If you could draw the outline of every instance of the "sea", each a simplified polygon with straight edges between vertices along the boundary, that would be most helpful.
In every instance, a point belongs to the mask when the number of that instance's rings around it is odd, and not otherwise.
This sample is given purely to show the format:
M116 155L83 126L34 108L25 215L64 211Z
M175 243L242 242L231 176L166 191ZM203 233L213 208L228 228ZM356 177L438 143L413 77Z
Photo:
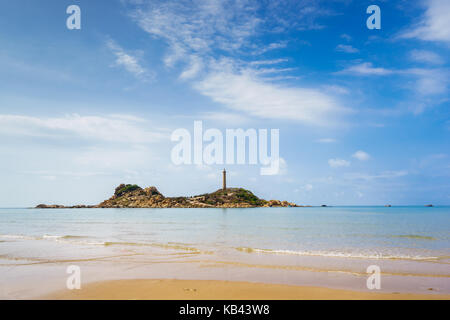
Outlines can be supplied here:
M375 265L381 271L383 292L450 293L450 206L395 206L389 207L369 206L359 207L344 207L249 208L167 209L56 209L0 208L0 298L9 299L37 297L44 293L63 288L69 275L67 270L68 266L80 266L85 283L113 279L208 279L276 283L362 290L368 290L367 281Z

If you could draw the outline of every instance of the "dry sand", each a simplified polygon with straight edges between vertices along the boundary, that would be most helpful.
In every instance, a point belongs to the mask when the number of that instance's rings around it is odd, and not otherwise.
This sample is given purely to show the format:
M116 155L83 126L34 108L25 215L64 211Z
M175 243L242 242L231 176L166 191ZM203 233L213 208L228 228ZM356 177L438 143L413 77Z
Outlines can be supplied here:
M306 300L310 299L343 300L379 300L383 299L394 300L401 300L405 299L412 300L431 299L450 300L450 295L431 294L381 293L363 292L322 288L258 283L203 280L116 280L93 283L86 285L79 290L67 290L42 297L44 299L84 299L91 300L95 299L106 300L201 300Z

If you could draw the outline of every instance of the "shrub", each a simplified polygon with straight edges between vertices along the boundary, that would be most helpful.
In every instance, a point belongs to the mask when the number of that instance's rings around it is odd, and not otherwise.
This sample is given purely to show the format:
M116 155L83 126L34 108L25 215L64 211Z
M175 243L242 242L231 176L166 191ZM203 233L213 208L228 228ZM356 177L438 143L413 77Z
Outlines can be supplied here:
M121 185L116 189L115 194L118 198L126 193L131 192L135 190L142 189L137 185L133 185L129 184L127 185Z

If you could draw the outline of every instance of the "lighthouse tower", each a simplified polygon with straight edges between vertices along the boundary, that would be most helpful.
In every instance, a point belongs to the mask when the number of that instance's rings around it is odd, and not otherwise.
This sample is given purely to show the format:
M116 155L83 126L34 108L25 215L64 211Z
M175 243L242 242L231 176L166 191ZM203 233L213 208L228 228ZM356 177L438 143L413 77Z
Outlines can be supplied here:
M223 173L223 188L221 189L226 190L226 171L224 168Z

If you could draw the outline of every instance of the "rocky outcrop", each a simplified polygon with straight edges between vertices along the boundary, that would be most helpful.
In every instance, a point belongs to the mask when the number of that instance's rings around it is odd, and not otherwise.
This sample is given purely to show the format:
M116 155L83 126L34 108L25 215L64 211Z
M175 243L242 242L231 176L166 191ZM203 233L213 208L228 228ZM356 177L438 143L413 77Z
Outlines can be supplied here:
M115 190L114 194L110 199L106 200L95 206L86 206L82 205L67 207L56 205L39 205L35 208L136 208L240 208L263 207L297 207L296 204L285 201L273 200L267 201L259 198L248 190L241 188L229 188L225 190L220 189L214 192L191 197L165 197L158 191L156 187L150 187L143 189L137 185L125 184L121 184Z
M65 208L65 206L59 205L52 205L40 204L36 206L36 208L41 209L50 209Z
M74 208L95 208L98 206L92 205L76 205L72 206L56 205L52 205L40 204L35 207L35 208L40 209L55 209Z

